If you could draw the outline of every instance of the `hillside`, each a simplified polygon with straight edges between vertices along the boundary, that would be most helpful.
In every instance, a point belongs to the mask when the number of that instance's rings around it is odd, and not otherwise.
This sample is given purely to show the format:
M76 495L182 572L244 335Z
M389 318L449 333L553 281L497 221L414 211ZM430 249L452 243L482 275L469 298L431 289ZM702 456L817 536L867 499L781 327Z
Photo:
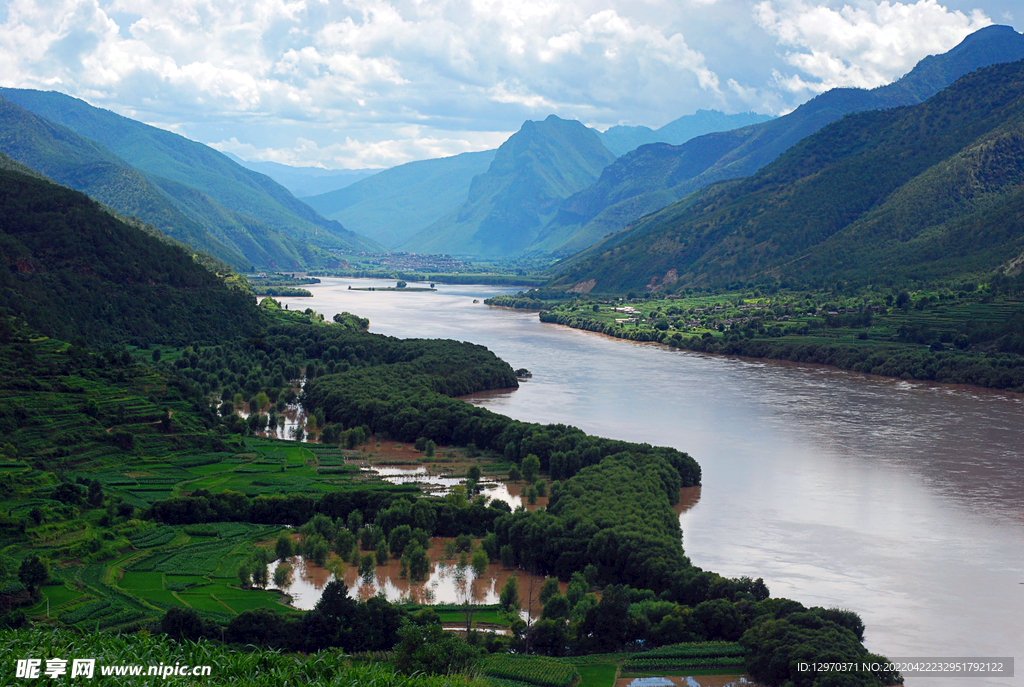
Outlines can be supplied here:
M399 244L443 217L466 201L473 178L487 171L496 150L458 154L451 157L411 162L383 171L339 190L304 198L309 205L326 217L337 220L350 229L390 248Z
M402 250L493 257L514 255L531 246L562 200L594 182L604 167L616 157L602 145L596 132L573 120L563 120L552 115L541 122L528 121L498 149L487 171L474 178L466 202L429 227L417 233L399 246Z
M214 342L245 335L258 323L252 295L226 286L219 278L194 261L188 252L117 220L87 196L54 183L4 169L0 171L0 262L0 312L21 316L37 331L69 341L83 336L93 343L174 343L182 345L195 341Z
M715 182L752 175L800 140L848 114L920 103L960 77L982 67L1024 58L1024 37L1007 26L990 26L967 37L962 43L945 54L925 58L908 74L894 83L871 90L853 89L833 89L807 102L788 115L766 122L722 133L713 133L695 138L680 146L657 144L642 147L621 157L606 169L594 185L574 195L563 204L547 231L565 245L550 247L553 252L564 255L584 248L640 218Z
M730 130L771 120L773 116L750 112L728 115L716 110L698 110L695 114L683 116L655 130L645 126L614 126L599 134L603 144L617 156L621 156L643 145L654 143L664 143L679 145L695 137L710 133Z
M594 279L597 290L642 288L675 291L687 286L769 281L814 286L843 281L862 284L938 280L988 273L1002 266L1019 271L1024 242L1024 61L985 68L965 77L921 105L851 115L804 140L752 178L719 184L661 211L591 249L557 279L563 285Z
M13 160L59 183L83 192L124 215L138 217L166 234L235 266L249 265L249 261L242 254L211 235L204 226L184 214L142 174L98 144L87 140L67 129L28 112L0 97L0 149Z
M172 197L181 200L174 193L183 186L201 192L228 210L248 217L291 238L329 249L374 250L377 245L350 232L338 223L322 217L279 184L268 177L243 167L211 148L173 133L135 121L56 92L3 88L0 94L16 104L103 146L132 166L151 175L151 179ZM174 184L162 184L164 178Z

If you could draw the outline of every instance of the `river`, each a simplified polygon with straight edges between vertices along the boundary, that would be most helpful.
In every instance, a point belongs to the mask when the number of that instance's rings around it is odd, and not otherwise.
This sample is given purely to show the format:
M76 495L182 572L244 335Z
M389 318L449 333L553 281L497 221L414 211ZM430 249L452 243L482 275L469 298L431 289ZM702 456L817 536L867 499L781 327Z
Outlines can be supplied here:
M1024 400L1012 395L879 378L814 367L709 356L620 340L538 321L536 313L487 307L481 301L491 294L516 292L514 288L438 285L437 293L351 292L347 286L392 286L395 282L360 279L326 279L310 288L313 298L280 299L295 308L311 307L329 317L344 310L371 319L371 331L401 337L443 337L483 344L516 368L527 367L534 375L516 391L481 394L473 402L522 421L571 424L599 436L671 446L691 453L703 467L703 486L698 503L680 516L686 553L696 565L729 576L763 577L774 596L790 597L807 605L837 606L857 611L865 621L867 648L890 657L1016 657L1024 661ZM1024 685L1021 666L1015 678L974 678L973 684ZM907 685L958 685L963 679L907 678Z

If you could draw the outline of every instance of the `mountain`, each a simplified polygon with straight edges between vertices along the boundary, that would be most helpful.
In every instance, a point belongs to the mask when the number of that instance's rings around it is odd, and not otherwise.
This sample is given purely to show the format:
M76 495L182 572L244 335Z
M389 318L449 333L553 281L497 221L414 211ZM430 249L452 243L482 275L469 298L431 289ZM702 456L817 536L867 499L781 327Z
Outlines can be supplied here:
M129 165L101 145L0 98L0 149L16 160L59 183L83 192L125 216L135 217L150 224L168 236L208 253L234 267L244 269L254 266L293 270L308 265L330 264L338 260L305 242L287 237L280 232L245 215L229 210L192 188L142 172Z
M247 265L248 261L240 251L231 248L211 235L202 225L184 214L142 174L98 144L88 140L63 127L28 112L0 97L0 149L17 162L59 183L83 192L124 215L137 217L152 224L164 233L235 266Z
M593 183L603 168L615 159L614 154L604 147L595 131L574 120L564 120L552 115L541 122L528 121L498 149L486 172L473 178L467 200L458 208L400 244L400 249L418 252L445 253L486 257L503 257L518 254L532 245L563 199Z
M294 195L299 198L321 194L347 187L356 182L380 172L380 169L351 169L331 170L314 167L299 167L266 161L247 161L229 152L222 153L241 166L269 177L286 188Z
M20 316L39 332L71 342L80 335L93 343L213 343L247 335L258 326L257 309L250 293L227 287L223 281L196 262L187 250L118 220L88 196L40 178L19 173L5 164L0 172L0 284L0 313Z
M910 73L894 83L871 90L845 88L828 91L805 103L791 113L770 121L730 131L700 136L678 146L659 144L643 146L622 156L606 169L596 183L566 200L546 231L556 238L549 250L562 256L586 247L638 219L717 181L748 176L772 161L800 140L848 114L869 110L884 109L920 103L960 77L982 67L1024 58L1024 37L1008 26L990 26L971 35L946 54L924 58Z
M129 119L60 93L20 89L0 88L0 95L27 110L70 129L81 136L100 144L129 164L149 175L152 182L173 198L184 188L199 191L226 209L249 218L296 240L307 242L319 248L349 250L377 250L380 246L347 230L337 222L321 216L279 184L268 177L244 168L217 151L176 134Z
M440 219L466 201L473 177L486 171L497 151L490 150L408 163L385 170L342 189L303 199L312 207L326 217L339 221L352 230L390 247L394 247Z
M820 286L838 282L891 284L977 276L1001 268L1018 271L1024 259L1024 60L975 71L920 105L852 114L805 139L751 178L722 182L668 207L588 250L556 279L559 284L576 284L593 279L596 290L677 290L687 286L775 281Z
M604 145L619 157L643 145L654 143L665 143L679 145L695 137L714 132L727 131L771 120L774 116L758 114L752 112L728 115L716 110L699 110L694 114L681 117L656 130L643 126L614 126L599 134Z

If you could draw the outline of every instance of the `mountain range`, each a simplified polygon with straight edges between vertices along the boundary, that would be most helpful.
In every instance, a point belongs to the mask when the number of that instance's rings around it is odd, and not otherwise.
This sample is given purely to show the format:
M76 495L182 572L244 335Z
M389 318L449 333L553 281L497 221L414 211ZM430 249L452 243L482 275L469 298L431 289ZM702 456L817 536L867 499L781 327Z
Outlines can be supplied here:
M121 213L136 216L166 232L237 267L257 266L284 270L339 262L328 251L380 250L379 245L323 217L270 178L244 168L213 149L173 133L135 121L59 93L0 88L3 98L0 151L59 182L87 193Z
M837 282L891 284L982 275L998 269L1019 270L1024 258L1024 60L977 70L919 105L853 114L804 139L752 177L717 183L648 217L579 255L558 277L556 283L581 289L675 291L688 287L770 282L819 287Z
M453 211L400 244L400 249L416 252L445 253L492 257L505 257L521 253L532 245L563 199L594 182L603 168L616 158L602 143L597 133L576 120L564 120L552 115L542 122L528 121L498 149L486 172L473 178L467 200Z
M683 116L655 130L645 126L614 126L599 134L603 144L617 156L621 156L643 145L654 143L664 143L679 145L695 137L714 132L728 131L746 126L772 120L774 116L750 112L730 115L714 110L697 110L696 114Z
M430 226L466 200L474 177L487 171L496 150L466 153L444 158L411 162L388 169L344 188L303 199L312 207L326 217L340 221L347 227L389 247L398 246L416 233Z
M241 166L269 177L286 188L294 195L299 198L322 194L347 187L361 180L380 172L380 169L327 169L316 167L301 167L266 161L247 161L229 152L222 153Z
M984 66L1024 59L1024 36L1007 26L991 26L973 33L946 54L924 58L910 73L894 83L871 90L846 88L834 89L817 96L790 113L777 119L727 132L703 135L678 146L655 144L640 147L609 164L595 184L567 199L547 229L551 235L566 237L563 246L549 245L549 252L563 256L574 253L689 194L720 180L750 176L802 139L846 115L857 112L891 108L920 103L968 73Z

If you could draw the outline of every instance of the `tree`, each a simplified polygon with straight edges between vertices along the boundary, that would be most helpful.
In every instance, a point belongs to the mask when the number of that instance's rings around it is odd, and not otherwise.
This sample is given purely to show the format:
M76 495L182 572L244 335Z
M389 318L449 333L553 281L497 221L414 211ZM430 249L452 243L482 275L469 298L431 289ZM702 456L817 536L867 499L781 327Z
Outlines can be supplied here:
M24 586L34 593L37 587L46 582L49 576L49 570L47 564L36 555L31 555L23 560L20 565L18 571L18 579Z
M428 440L425 445L425 457L431 458L435 456L436 450L436 443L432 440Z
M250 586L251 582L252 569L248 561L242 561L237 568L237 576L242 587L246 587Z
M501 545L499 555L502 566L506 568L511 568L515 567L515 555L513 547L510 545Z
M517 575L511 575L502 589L499 598L499 604L502 610L508 613L517 614L521 605L518 589Z
M293 568L289 563L281 561L275 569L273 576L273 580L275 585L280 588L287 586L290 582L290 578Z
M467 471L467 479L477 483L480 481L482 474L481 469L478 465L474 465L469 467Z
M161 349L155 348L152 353L152 362L157 363L161 360L162 354Z
M89 504L95 507L102 507L104 498L102 486L98 480L93 480L89 485L87 500Z
M430 573L430 563L425 551L420 545L416 544L409 554L409 570L410 578L414 581L421 581L426 579Z
M523 459L521 468L523 477L527 482L533 483L540 468L540 460L538 456L534 454L530 454L525 458Z
M559 583L557 578L550 577L545 579L545 581L539 593L539 600L542 605L546 605L550 598L559 593Z
M282 560L289 558L294 554L293 548L291 540L287 534L282 533L277 540L275 546L275 554L277 559Z
M378 543L376 549L376 562L378 566L386 565L389 558L389 553L386 539L382 537Z
M462 638L452 633L444 632L441 626L433 623L421 624L411 623L402 628L399 632L401 639L394 651L394 663L399 670L408 675L419 673L449 675L466 672L477 660L479 653Z
M375 557L371 554L365 554L360 561L358 571L360 576L366 584L372 583L375 575Z
M522 478L521 472L517 466L513 465L510 469L509 474L509 480L513 482L519 482Z
M398 280L396 286L399 289L403 289L407 287L407 282L402 280Z
M475 576L478 578L482 577L486 572L489 561L488 555L482 548L478 548L473 554L471 563Z
M160 628L162 633L173 639L184 639L192 641L196 641L202 636L203 630L202 620L198 613L192 608L171 608L165 614L161 620Z

